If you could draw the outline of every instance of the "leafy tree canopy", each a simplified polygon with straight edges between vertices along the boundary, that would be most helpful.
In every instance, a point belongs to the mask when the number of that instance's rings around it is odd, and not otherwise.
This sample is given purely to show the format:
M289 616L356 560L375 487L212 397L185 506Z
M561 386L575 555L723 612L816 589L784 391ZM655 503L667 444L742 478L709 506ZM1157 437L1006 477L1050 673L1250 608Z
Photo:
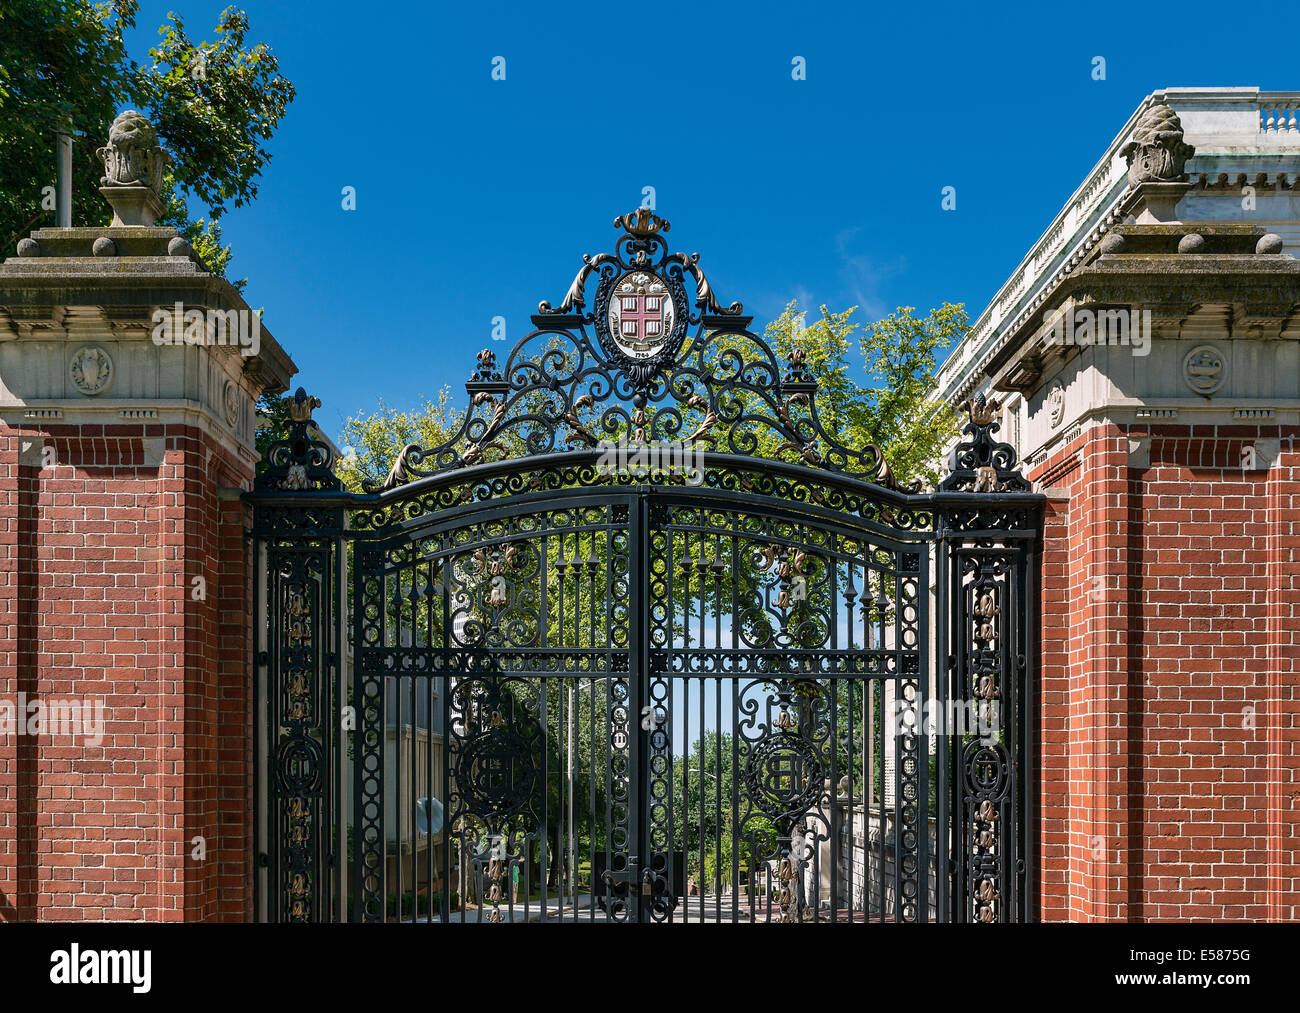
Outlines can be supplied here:
M173 12L159 30L160 41L138 63L127 50L125 34L135 26L138 0L8 0L0 6L0 163L0 237L9 249L32 229L52 224L57 131L70 122L73 135L73 225L105 224L111 211L98 192L103 168L94 151L107 140L109 124L123 108L134 107L149 118L173 159L166 185L167 212L160 223L177 226L211 270L225 274L232 253L223 243L219 221L226 208L244 206L258 195L257 179L270 158L266 147L296 90L280 73L277 58L268 45L248 42L249 21L244 11L230 6L221 13L211 41L192 41L181 17ZM191 199L207 207L205 216L191 217Z
M913 307L899 307L895 312L862 328L853 319L857 306L837 313L820 306L820 318L808 325L796 302L791 300L780 317L768 324L765 337L781 356L788 355L797 341L802 345L809 367L819 384L817 401L823 425L845 445L857 449L870 442L881 448L895 476L904 484L916 478L931 486L940 478L938 464L943 448L959 429L956 411L938 397L934 377L938 355L956 343L970 326L964 305L944 303L924 317L917 317ZM856 344L865 373L863 383L855 379L851 367L851 354Z

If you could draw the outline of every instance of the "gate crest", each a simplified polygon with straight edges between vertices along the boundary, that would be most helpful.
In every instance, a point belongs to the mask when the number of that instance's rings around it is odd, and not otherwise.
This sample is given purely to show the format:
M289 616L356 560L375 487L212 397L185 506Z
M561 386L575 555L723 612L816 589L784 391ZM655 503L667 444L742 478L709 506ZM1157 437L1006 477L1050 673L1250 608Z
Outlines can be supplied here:
M621 440L633 445L664 441L707 446L719 452L787 460L867 480L898 491L919 492L919 483L900 488L879 447L848 448L823 424L816 401L817 385L798 342L782 359L768 342L747 330L752 322L739 301L723 308L700 265L699 254L670 251L665 236L671 224L644 208L614 220L621 234L612 251L587 255L558 306L542 301L531 319L535 329L520 341L501 364L491 348L478 352L477 367L466 386L471 402L457 431L440 447L405 446L384 481L365 487L375 493L451 469L512 457L532 456Z

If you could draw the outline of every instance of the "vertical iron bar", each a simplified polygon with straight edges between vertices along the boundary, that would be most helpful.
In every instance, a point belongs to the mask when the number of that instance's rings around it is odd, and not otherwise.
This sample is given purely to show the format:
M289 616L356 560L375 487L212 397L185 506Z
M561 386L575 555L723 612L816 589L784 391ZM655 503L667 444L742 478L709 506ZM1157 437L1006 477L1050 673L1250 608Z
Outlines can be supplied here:
M918 558L916 586L918 672L917 676L916 755L918 787L917 840L917 920L924 923L931 920L929 884L931 847L929 839L930 801L929 776L930 738L927 728L927 710L931 668L929 646L929 600L928 581L930 569L929 546L921 541L916 547Z
M638 876L628 886L629 903L636 921L649 921L649 905L643 901L638 879L648 864L650 848L648 818L645 802L649 794L648 758L650 751L649 732L643 725L644 710L650 703L650 601L646 592L649 580L650 534L648 491L643 490L633 498L630 508L631 555L629 571L630 601L630 639L631 671L629 679L629 771L628 814L629 842L636 850L629 857L629 868L634 868Z
M265 540L258 538L253 544L254 580L253 705L254 740L254 781L255 787L254 836L250 867L253 871L253 897L255 917L260 922L279 921L279 909L268 883L268 869L271 846L268 822L272 773L270 763L270 722L268 712L271 697L270 660L272 648L268 634L272 617L278 617L278 609L271 607L267 547Z
M543 749L540 830L538 843L541 896L539 904L541 921L549 920L549 885L548 866L549 862L547 830L549 826L549 785L550 767L549 748L550 730L549 703L551 680L542 677L540 683L542 700L540 710ZM563 897L561 892L557 914L562 916Z
M949 624L948 610L950 594L951 566L948 541L943 527L942 512L936 511L936 536L933 566L936 577L936 629L932 659L938 712L946 717L936 743L937 813L935 850L936 856L936 886L937 920L945 923L951 920L950 900L953 842L953 831L950 808L952 747L951 730L946 719L949 712L950 687Z

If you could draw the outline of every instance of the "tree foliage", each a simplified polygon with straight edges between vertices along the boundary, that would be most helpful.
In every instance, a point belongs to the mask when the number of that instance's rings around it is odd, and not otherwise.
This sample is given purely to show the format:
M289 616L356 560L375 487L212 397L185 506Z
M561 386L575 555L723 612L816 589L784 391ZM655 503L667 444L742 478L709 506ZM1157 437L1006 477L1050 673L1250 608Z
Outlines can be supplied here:
M0 151L0 237L8 248L34 228L53 224L56 134L68 122L73 132L73 225L105 225L111 212L98 192L103 167L94 152L107 141L109 124L124 107L135 107L150 119L173 161L167 180L167 214L160 222L177 226L211 269L224 274L230 260L230 247L223 245L219 221L227 208L243 206L257 197L257 180L271 157L266 146L295 93L293 84L280 74L277 58L268 45L248 43L249 20L243 10L230 6L221 13L211 41L192 41L180 16L173 13L159 29L160 40L138 64L128 52L124 35L136 25L138 0L8 0L0 6ZM207 215L191 216L191 198L207 207Z
M362 411L346 420L340 437L345 456L340 460L336 473L347 490L358 493L362 491L362 482L378 482L385 478L402 447L414 443L426 449L443 445L459 427L463 416L452 409L450 388L442 388L435 402L423 397L418 407L412 412L400 411L381 400L373 413Z
M881 448L896 478L903 484L915 479L932 486L939 478L938 463L943 448L959 429L956 411L938 397L934 375L938 355L958 341L970 325L963 305L944 303L921 319L911 307L904 307L862 328L852 319L857 307L834 313L822 304L819 319L807 326L796 302L791 301L780 316L768 325L765 336L781 356L788 355L797 342L803 348L810 371L818 381L817 403L824 427L848 447L856 449L870 442ZM855 344L862 357L863 381L853 378L850 354Z

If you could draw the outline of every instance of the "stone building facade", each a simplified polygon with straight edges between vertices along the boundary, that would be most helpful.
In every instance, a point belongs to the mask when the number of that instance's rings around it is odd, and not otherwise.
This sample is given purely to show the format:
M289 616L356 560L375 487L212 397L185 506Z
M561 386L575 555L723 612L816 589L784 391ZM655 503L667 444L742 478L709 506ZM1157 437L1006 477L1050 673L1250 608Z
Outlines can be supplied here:
M1300 96L1239 89L1168 89L1147 98L940 370L941 391L956 404L982 392L1003 403L1003 435L1018 448L1030 478L1051 497L1044 554L1039 761L1041 917L1046 920L1289 920L1300 917L1296 784L1300 758L1300 559L1300 447L1300 136Z

